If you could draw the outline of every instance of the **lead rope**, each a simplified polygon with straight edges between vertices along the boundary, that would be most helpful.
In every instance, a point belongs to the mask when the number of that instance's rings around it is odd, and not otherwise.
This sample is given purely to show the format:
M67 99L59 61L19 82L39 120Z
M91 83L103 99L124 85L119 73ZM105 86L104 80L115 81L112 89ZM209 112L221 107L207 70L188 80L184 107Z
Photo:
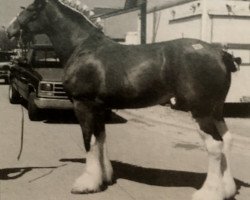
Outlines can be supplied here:
M18 160L20 160L22 154L23 148L24 131L24 112L22 104L21 106L21 137L20 146L19 153L17 157ZM22 37L23 33L22 28L20 31L19 43L23 42L22 41Z
M19 161L23 150L23 146L24 132L24 112L22 104L21 107L21 139L19 153L17 158Z

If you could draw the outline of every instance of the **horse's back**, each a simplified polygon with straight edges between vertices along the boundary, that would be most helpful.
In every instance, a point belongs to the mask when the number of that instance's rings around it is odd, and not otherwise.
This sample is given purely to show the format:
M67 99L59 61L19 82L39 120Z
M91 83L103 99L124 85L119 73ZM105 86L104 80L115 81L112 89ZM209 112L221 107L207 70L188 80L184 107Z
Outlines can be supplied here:
M148 94L149 99L153 93L152 98L163 95L165 97L161 101L168 101L171 96L176 96L188 109L197 108L197 110L203 110L204 112L215 103L224 101L230 85L230 74L222 60L222 50L217 48L205 42L195 39L177 39L177 40L145 45L123 47L127 54L121 53L124 55L119 63L124 62L120 67L122 71L129 68L136 72L140 73L140 77L133 80L142 85L141 88L144 88L145 94ZM150 90L145 90L145 88L150 88Z

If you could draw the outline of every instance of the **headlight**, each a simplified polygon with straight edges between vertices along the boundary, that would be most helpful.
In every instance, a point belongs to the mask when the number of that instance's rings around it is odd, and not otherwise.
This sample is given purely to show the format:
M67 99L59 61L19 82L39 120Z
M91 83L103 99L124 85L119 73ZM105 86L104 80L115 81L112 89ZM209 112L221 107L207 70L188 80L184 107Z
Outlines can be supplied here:
M53 84L49 83L40 83L40 91L53 91Z

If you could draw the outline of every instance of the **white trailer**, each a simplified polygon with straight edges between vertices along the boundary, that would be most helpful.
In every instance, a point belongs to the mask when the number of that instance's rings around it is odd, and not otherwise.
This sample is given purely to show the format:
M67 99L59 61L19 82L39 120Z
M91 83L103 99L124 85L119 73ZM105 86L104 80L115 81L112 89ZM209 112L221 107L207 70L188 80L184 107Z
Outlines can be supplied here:
M118 42L125 44L138 44L140 43L139 34L139 28L138 24L140 23L139 20L139 14L140 12L138 8L132 8L134 9L124 10L119 10L111 13L107 13L103 15L100 16L102 20L103 26L103 31L106 35L115 40Z

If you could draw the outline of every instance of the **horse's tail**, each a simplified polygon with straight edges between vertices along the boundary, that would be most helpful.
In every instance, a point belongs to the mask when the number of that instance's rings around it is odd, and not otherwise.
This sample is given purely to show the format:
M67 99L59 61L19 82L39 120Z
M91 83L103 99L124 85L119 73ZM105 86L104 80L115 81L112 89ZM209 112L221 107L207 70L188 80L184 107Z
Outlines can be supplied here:
M239 57L232 57L234 56L225 51L222 51L222 57L223 61L227 68L230 72L235 72L239 70L240 69L240 65L242 62L241 58Z

